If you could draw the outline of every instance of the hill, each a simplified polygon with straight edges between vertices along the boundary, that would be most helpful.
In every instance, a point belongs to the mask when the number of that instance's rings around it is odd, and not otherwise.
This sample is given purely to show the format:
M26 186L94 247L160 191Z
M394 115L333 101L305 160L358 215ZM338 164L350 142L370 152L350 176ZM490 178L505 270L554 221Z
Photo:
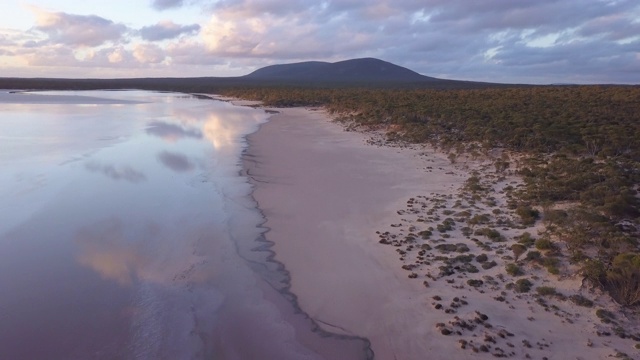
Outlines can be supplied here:
M78 79L48 78L0 78L0 89L66 90L119 89L132 89L187 92L200 92L219 93L227 89L249 87L280 87L317 88L361 88L365 87L381 89L385 88L428 89L470 89L516 87L529 86L527 85L488 83L468 81L440 79L423 75L411 70L382 60L371 58L362 58L342 61L333 63L314 61L267 66L244 76L232 77L165 78Z
M375 58L363 58L347 60L333 63L315 61L267 66L242 77L249 80L292 81L327 82L341 83L356 82L369 82L373 83L386 82L413 82L417 83L439 81L438 79L422 75L409 69Z

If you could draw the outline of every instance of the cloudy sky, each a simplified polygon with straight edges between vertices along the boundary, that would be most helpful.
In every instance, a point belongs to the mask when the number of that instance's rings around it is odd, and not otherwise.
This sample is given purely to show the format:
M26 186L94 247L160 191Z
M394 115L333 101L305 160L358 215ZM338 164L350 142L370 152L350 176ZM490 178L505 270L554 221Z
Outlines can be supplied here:
M362 57L375 57L401 65L426 75L444 78L501 82L548 83L640 83L640 0L256 0L0 0L0 76L37 77L81 77L230 76L241 75L270 64L317 60L334 61Z

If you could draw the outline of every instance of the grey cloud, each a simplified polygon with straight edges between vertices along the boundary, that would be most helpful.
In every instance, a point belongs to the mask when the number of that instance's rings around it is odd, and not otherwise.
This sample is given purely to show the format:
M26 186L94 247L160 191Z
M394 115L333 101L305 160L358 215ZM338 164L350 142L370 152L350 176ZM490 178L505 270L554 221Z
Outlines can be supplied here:
M155 121L150 123L146 130L147 133L154 136L160 137L167 140L175 140L183 138L192 138L199 139L203 137L203 134L197 129L185 129L177 125L171 124L164 122L159 121Z
M170 40L161 44L150 44L133 52L130 46L116 54L104 47L95 50L95 59L83 60L83 64L161 69L165 66L179 76L180 70L200 68L207 75L215 74L217 64L226 64L220 68L247 72L266 64L311 60L337 61L349 58L371 56L394 62L430 76L467 80L540 83L559 82L587 83L595 81L639 83L640 23L640 3L636 0L485 0L481 1L455 0L155 0L148 2L158 10L197 5L205 12L212 15L208 23L198 25L162 23L142 28L136 34L148 41ZM62 16L57 13L37 28L50 36L44 43L37 37L29 38L31 47L5 48L14 52L40 50L39 63L75 61L68 52L56 45L119 42L130 30L103 18ZM96 29L89 32L75 24L85 23ZM165 136L180 136L180 131L169 133ZM198 32L198 37L186 36Z
M176 172L186 172L192 170L194 167L194 165L185 155L173 152L163 151L158 156L158 158L162 164Z
M220 11L233 13L248 16L275 15L280 16L303 13L313 13L317 14L322 7L322 2L311 0L246 0L242 1L230 0L221 0L213 3L212 7L215 12Z
M91 172L100 173L112 179L117 180L124 180L133 183L138 183L146 180L146 176L142 173L128 166L125 166L118 168L113 165L107 164L105 165L94 162L92 162L85 165L86 169Z
M457 0L406 0L386 1L353 0L316 2L275 0L267 1L248 0L242 1L223 0L213 4L216 15L239 21L272 19L264 33L252 33L250 27L238 27L213 54L238 59L261 58L270 63L286 60L339 59L367 56L376 56L411 68L426 75L484 81L524 81L537 83L560 82L567 78L574 82L587 82L605 78L608 73L617 81L640 83L640 75L631 73L637 68L640 25L635 19L640 18L640 3L631 0L573 1L547 0L493 0L479 1ZM623 39L627 44L618 44Z
M39 23L34 29L48 35L47 43L61 44L75 46L98 46L110 41L116 43L120 41L128 30L126 26L95 15L77 15L60 12L47 12L41 11Z
M158 10L164 10L172 8L180 7L184 5L184 0L153 0L152 3L152 7Z
M154 25L141 28L139 32L142 38L149 41L156 41L176 38L184 34L192 34L198 32L200 29L200 25L196 24L188 25L179 25L172 22L162 22Z

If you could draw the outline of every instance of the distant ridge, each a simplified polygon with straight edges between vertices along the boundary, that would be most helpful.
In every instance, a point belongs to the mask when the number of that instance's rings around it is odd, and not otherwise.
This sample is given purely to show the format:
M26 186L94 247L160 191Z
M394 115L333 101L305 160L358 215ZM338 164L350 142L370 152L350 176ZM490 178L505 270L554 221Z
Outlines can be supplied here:
M390 82L421 82L438 81L438 79L422 75L409 69L381 60L373 58L359 58L332 63L326 62L314 61L286 64L273 65L262 68L242 77L243 79L278 81L298 81L344 83L356 82L367 83Z

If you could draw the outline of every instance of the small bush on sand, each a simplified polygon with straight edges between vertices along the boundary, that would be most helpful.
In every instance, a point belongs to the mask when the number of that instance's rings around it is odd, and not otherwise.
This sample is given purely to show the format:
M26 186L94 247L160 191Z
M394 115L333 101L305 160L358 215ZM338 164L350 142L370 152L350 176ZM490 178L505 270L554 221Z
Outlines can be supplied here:
M526 254L525 259L525 260L530 261L538 261L542 256L540 252L538 251L530 251Z
M516 281L514 289L517 292L522 293L529 292L533 284L532 282L527 279L520 279Z
M516 213L521 219L523 225L525 225L529 226L535 224L536 221L539 217L539 212L529 206L518 206L516 209Z
M519 244L521 244L527 247L528 248L534 245L535 241L535 240L531 235L529 232L524 232L524 233L514 239L517 239Z
M498 265L497 264L495 261L489 261L491 262L486 262L482 263L481 267L485 270L491 269L492 268Z
M476 230L474 234L477 235L483 235L495 242L503 241L504 239L500 233L497 230L488 228L484 228Z
M569 297L570 300L575 304L579 306L588 307L592 307L594 302L581 295L577 294Z
M517 276L524 275L524 271L522 271L522 268L514 263L510 263L505 266L505 269L509 275L513 276Z
M535 241L535 245L536 249L541 250L550 250L554 249L554 244L549 239L545 238L540 238Z
M557 292L555 288L553 287L545 286L541 286L536 288L536 291L539 295L544 296L552 296L557 294Z
M524 273L520 267L514 263L510 263L505 266L506 273L512 276L519 276L524 274Z
M520 256L525 253L527 249L524 245L520 244L514 244L510 247L513 252L516 263L517 262Z

